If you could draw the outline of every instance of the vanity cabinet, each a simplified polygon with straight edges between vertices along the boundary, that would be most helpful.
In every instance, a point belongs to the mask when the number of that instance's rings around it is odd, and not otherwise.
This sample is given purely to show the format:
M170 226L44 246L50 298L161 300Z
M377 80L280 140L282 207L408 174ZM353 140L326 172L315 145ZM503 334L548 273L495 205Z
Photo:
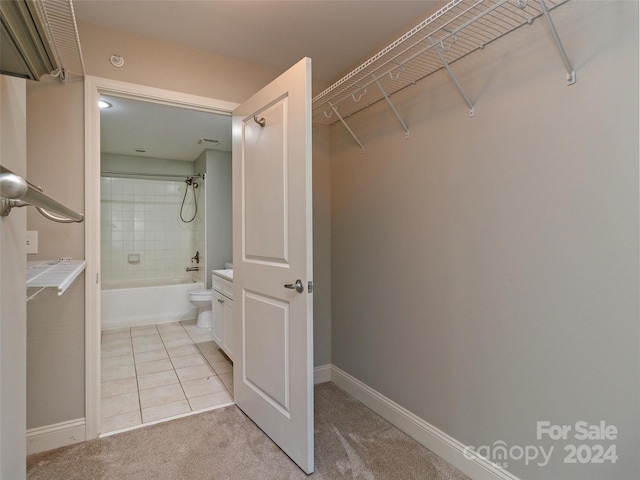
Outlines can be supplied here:
M233 361L233 342L234 336L233 313L233 287L232 282L213 273L212 281L213 297L212 302L213 324L213 334L214 340L228 357Z

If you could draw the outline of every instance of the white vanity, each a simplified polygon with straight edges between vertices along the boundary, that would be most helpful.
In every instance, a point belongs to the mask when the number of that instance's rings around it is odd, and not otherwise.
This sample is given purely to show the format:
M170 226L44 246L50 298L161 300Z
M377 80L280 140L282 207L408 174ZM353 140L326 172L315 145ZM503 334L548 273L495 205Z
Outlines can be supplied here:
M224 269L222 270L213 270L212 281L213 298L212 301L213 325L213 334L214 340L229 358L233 361L233 338L234 334L233 317L233 269Z

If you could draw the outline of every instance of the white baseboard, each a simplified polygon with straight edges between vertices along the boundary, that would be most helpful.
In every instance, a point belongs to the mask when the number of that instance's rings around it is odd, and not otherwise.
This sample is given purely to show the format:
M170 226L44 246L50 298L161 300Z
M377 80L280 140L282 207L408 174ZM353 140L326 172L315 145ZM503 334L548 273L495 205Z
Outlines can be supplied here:
M327 382L331 381L331 377L332 365L329 364L320 366L314 368L314 384L318 384Z
M466 446L352 376L332 364L314 367L314 384L331 381L405 433L458 469L474 480L519 480L517 477L498 467L489 461L480 457L469 458L464 454ZM77 443L85 440L85 419L83 418L48 426L27 430L27 455Z
M85 419L83 418L48 426L35 428L27 431L27 454L31 454L49 450L81 442L86 439L85 430ZM325 365L314 368L314 384L327 382L331 380L332 365Z
M466 446L435 427L347 373L332 365L320 367L323 373L327 368L330 372L330 378L332 382L380 415L392 424L474 480L519 480L517 477L498 467L486 459L477 457L469 458L464 454Z
M83 418L46 426L28 430L26 434L27 446L27 455L49 450L81 442L86 439L85 432L85 419Z

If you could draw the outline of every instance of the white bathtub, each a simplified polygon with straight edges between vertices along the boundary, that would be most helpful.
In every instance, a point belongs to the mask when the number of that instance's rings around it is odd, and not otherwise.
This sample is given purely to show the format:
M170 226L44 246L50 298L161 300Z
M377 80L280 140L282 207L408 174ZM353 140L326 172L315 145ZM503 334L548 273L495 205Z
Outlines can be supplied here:
M101 299L101 323L102 329L107 329L173 322L184 320L195 319L197 315L197 308L192 305L188 297L190 291L204 289L204 284L200 282L193 282L189 279L165 279L163 280L133 280L116 283L102 284Z

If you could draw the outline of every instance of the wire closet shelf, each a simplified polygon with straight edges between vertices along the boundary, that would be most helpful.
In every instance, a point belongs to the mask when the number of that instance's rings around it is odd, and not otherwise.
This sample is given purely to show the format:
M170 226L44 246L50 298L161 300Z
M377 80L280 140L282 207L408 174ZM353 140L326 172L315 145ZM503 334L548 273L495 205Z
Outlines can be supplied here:
M45 27L45 32L54 53L59 68L50 74L58 78L64 83L68 81L72 75L83 79L85 75L85 68L74 8L72 0L36 0L37 13Z
M360 146L364 147L348 126L344 119L382 100L386 100L401 124L407 137L409 130L391 102L390 96L445 67L470 109L470 116L474 115L473 104L462 88L450 67L452 63L479 49L524 25L531 24L536 18L544 16L551 30L567 70L567 84L575 83L575 75L550 16L549 11L569 0L494 0L452 0L412 29L315 97L312 102L314 122L325 124L342 122Z

